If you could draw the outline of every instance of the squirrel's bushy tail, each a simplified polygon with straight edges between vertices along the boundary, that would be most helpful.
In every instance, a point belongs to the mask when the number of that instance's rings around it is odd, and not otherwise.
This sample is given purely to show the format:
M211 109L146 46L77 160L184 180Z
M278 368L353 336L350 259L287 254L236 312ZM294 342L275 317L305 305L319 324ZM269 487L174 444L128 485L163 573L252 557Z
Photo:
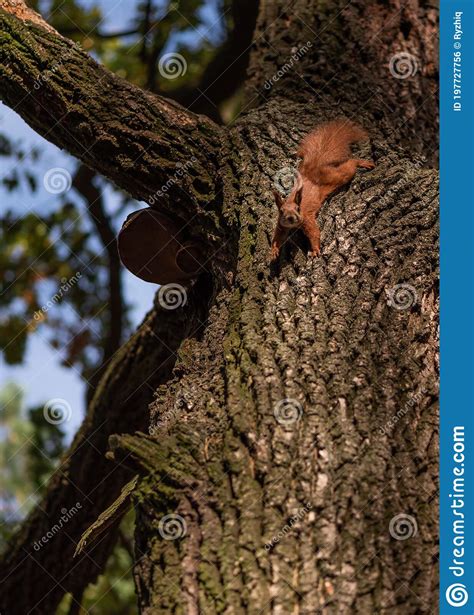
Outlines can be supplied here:
M298 156L303 158L303 164L302 171L306 171L310 174L322 166L345 161L350 157L350 145L358 141L366 139L368 136L366 132L362 127L347 119L342 118L319 125L304 138L301 143L298 150Z

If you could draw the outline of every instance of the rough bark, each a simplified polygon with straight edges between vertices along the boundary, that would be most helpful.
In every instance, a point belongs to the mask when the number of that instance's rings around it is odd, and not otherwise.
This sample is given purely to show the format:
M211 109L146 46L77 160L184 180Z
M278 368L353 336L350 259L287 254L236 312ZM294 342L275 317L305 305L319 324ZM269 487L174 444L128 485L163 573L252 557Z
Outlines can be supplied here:
M105 456L108 449L108 438L111 433L124 433L147 429L148 409L155 387L168 379L176 359L176 350L185 339L185 345L198 335L206 318L206 297L210 290L204 280L188 295L187 310L180 315L164 310L157 304L136 333L113 358L91 403L85 421L51 481L44 499L28 518L6 552L0 564L1 591L0 602L3 613L52 614L65 592L75 593L94 581L101 572L116 538L115 531L105 534L90 552L73 559L75 548L82 534L116 498L124 484L131 479L130 470L123 464L116 464ZM80 507L54 536L42 543L44 537L79 501ZM28 593L21 590L28 583Z
M437 159L438 125L438 17L437 4L422 0L355 0L349 3L342 0L315 1L295 0L291 2L266 2L262 4L254 40L254 51L251 57L247 93L248 104L257 105L279 96L289 97L313 108L322 108L338 106L356 122L365 111L371 114L375 126L389 145L403 144L410 152L426 156L433 165ZM291 56L309 41L313 44L285 75L268 90L264 84L290 60Z
M437 172L415 166L410 155L400 155L374 139L375 171L358 175L349 189L331 199L321 212L323 246L321 259L307 260L305 240L298 236L287 246L278 271L268 269L268 246L274 218L270 197L275 170L289 164L288 155L300 134L288 135L286 118L290 112L314 122L314 114L281 101L273 108L255 112L232 131L240 190L235 199L242 228L232 291L222 290L212 311L204 338L177 360L175 378L159 389L152 410L158 444L148 437L126 438L116 443L118 461L125 450L144 477L136 498L138 519L136 576L142 613L392 613L431 613L435 608L437 533L436 297L437 277ZM165 514L177 514L185 519L187 533L180 541L163 540L158 524ZM416 518L418 533L406 541L395 540L389 532L390 521L401 513ZM297 399L303 411L299 422L280 426L274 415L281 399ZM392 287L403 282L412 285L418 298L407 311L389 305ZM264 547L309 503L311 508L296 526L268 551Z
M380 61L403 43L427 61L434 53L426 35L435 27L435 12L425 3L353 2L345 8L337 1L298 0L287 7L283 2L262 3L251 66L249 112L225 132L210 131L219 143L197 141L213 170L213 186L222 186L222 197L195 208L199 219L213 220L219 266L211 265L212 287L190 291L193 301L167 316L168 345L175 334L176 361L157 383L149 436L132 434L129 413L101 434L129 433L112 439L115 463L141 474L135 500L137 515L135 575L141 613L309 614L316 613L430 613L436 610L437 492L436 338L437 264L437 172L425 167L420 154L431 160L436 149L433 74L416 74L413 81L394 79ZM358 173L351 185L332 197L321 209L322 257L308 260L304 238L296 233L286 246L277 267L268 267L268 251L275 218L271 192L277 179L294 167L297 142L314 124L339 115L358 120L370 131L371 139L361 150L361 157L374 159L376 170ZM286 61L292 48L308 41L308 27L315 45L268 90L264 85ZM187 527L181 539L164 540L161 523L165 514L179 515ZM188 340L188 332L172 325L192 322L199 300L207 313L202 335ZM119 392L126 383L109 381L128 355L126 347L120 360L110 369L96 398L101 407L110 390ZM135 351L155 365L157 349L144 330ZM113 176L119 185L143 194L146 171L137 178ZM278 402L295 399L298 420L284 422ZM389 529L399 514L409 515L413 535L404 541L400 527ZM404 310L393 289L402 283L414 289ZM14 589L25 577L20 565L9 588ZM379 23L381 43L370 43ZM140 398L136 410L145 413L147 400ZM381 96L368 97L367 88L376 87ZM286 530L294 514L300 518ZM331 87L318 88L332 78Z
M93 169L107 177L139 200L151 201L160 195L161 207L169 207L172 215L187 222L190 216L199 215L198 222L214 230L221 190L215 160L209 154L220 147L220 129L204 116L193 115L174 102L137 88L99 65L73 42L32 23L19 21L16 16L6 11L3 0L0 4L0 14L2 51L0 69L2 84L2 99L19 114L40 134L59 147L67 150ZM173 181L164 192L163 187L183 166L187 170L181 182Z

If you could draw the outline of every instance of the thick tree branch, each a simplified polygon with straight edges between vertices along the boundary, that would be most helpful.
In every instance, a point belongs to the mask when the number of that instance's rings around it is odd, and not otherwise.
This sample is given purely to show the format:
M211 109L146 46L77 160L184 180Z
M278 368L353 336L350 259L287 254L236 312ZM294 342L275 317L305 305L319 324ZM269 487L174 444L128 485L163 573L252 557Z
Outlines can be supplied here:
M0 612L15 615L54 613L57 605L66 591L78 594L101 573L116 539L119 519L87 553L73 559L74 551L81 536L118 497L122 488L133 476L124 465L112 463L105 455L108 449L108 438L111 433L133 433L137 430L147 430L149 404L156 386L167 382L183 341L188 337L197 336L206 317L210 289L203 282L188 290L188 300L184 308L172 311L157 309L150 313L136 333L113 358L90 405L85 421L51 480L45 497L24 523L0 561L0 581L2 588L0 599ZM48 534L66 512L74 510L60 531ZM28 582L28 593L22 590Z
M33 24L30 15L24 22L11 12L11 1L1 0L0 5L2 99L13 109L37 132L59 147L63 148L140 200L156 200L172 214L188 221L190 215L198 214L203 225L216 229L214 214L221 187L217 154L221 145L221 130L208 118L194 115L173 102L144 91L119 78L98 64L75 44L52 31L43 23L39 28L37 18ZM184 167L187 172L173 181L176 172ZM209 157L209 150L216 153L214 158Z
M418 138L410 133L421 115L411 117L404 109L422 104L415 90L402 104L396 98L407 90L390 85L395 95L367 105L367 88L383 92L386 78L377 70L371 82L360 61L364 7L380 8L382 32L400 10L396 3L354 2L347 6L354 34L339 26L348 19L339 0L297 0L279 17L279 1L265 3L254 45L261 50L260 67L254 57L252 86L261 88L287 52L301 41L302 16L323 42L301 65L305 74L286 74L270 88L270 104L250 113L228 132L230 158L226 202L240 226L239 243L226 246L232 290L219 293L208 315L199 313L204 289L196 289L189 301L190 315L181 321L164 315L109 368L90 420L98 427L107 419L107 427L98 435L99 453L91 448L85 468L76 447L70 474L87 485L106 469L95 461L102 458L109 430L129 432L137 428L134 410L142 421L148 398L142 391L128 404L130 371L141 381L144 367L150 375L158 360L155 333L168 345L196 320L207 321L202 336L180 349L178 362L152 384L158 388L151 412L156 442L142 436L119 438L115 459L132 467L139 461L145 471L139 492L137 542L141 555L135 570L142 612L265 612L270 608L283 612L373 613L392 609L427 614L437 579L432 560L437 534L435 509L436 485L436 300L437 176L399 146ZM337 115L361 118L372 136L362 155L376 161L375 171L357 174L350 186L333 196L321 211L323 246L321 258L308 261L300 234L288 241L275 272L268 269L269 238L276 218L269 198L277 175L295 163L291 153L310 126ZM47 516L36 511L12 549L5 567L8 577L3 607L10 614L29 612L29 595L21 591L26 581L38 597L46 575L36 564L20 558L76 492L56 478L46 501ZM419 519L419 533L401 546L388 532L389 521L404 512ZM166 513L182 514L188 529L183 541L166 541L158 534L159 521ZM40 555L52 575L62 574L71 552L68 546L58 563L62 542ZM277 544L272 543L286 522L308 502L312 507L301 526ZM394 288L408 283L415 293L407 310L393 306ZM302 408L291 425L274 412L280 402L296 401ZM73 534L97 518L95 504L86 520L78 516ZM74 591L85 579L68 574L63 584ZM108 505L118 489L113 481L113 493L99 494ZM396 428L390 425L399 410L407 408ZM397 102L393 110L383 110L384 102ZM337 57L339 73L329 72ZM89 444L83 432L76 444ZM273 6L279 19L271 25ZM88 575L89 560L80 560ZM397 40L407 30L398 26ZM50 599L43 612L53 612Z
M56 30L44 20L41 15L28 6L24 0L0 0L0 8L9 13L10 13L22 21L28 21L41 27L55 34Z

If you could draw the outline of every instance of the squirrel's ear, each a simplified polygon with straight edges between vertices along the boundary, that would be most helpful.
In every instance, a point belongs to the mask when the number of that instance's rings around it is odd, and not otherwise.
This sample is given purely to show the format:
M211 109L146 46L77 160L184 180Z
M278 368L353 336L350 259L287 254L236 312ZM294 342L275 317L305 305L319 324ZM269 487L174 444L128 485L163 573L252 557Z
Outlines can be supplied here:
M279 210L282 208L284 202L282 197L278 191L274 190L273 192L276 204Z
M301 203L303 187L302 185L296 192L295 197L295 203L299 206Z

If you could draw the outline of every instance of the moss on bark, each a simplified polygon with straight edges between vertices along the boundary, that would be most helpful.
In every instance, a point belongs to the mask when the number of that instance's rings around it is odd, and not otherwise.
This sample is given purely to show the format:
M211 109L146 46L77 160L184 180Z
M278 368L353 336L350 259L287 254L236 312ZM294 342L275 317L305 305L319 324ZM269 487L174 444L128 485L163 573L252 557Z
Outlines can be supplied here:
M379 1L355 2L342 11L339 1L297 0L288 12L282 2L262 2L248 87L254 99L246 114L224 132L191 115L189 133L181 124L176 147L179 156L197 140L200 189L183 182L192 195L182 211L197 212L196 228L206 226L213 283L200 281L184 319L180 312L167 315L166 321L148 330L109 372L96 398L102 418L110 411L109 395L123 395L129 353L137 357L136 378L142 361L150 375L173 338L173 360L155 381L149 435L122 436L113 440L115 463L139 472L141 478L135 497L137 516L135 575L141 613L309 614L316 613L432 613L435 607L437 528L437 364L437 172L426 165L436 150L435 130L428 126L436 108L432 73L427 68L412 83L390 79L383 63L386 54L398 51L403 37L428 67L434 53L428 38L435 25L432 8L410 1L405 8ZM376 162L375 171L359 172L351 184L332 197L321 210L322 257L307 258L305 239L298 232L288 240L277 267L268 266L269 246L276 215L271 192L276 180L294 166L297 142L314 124L343 115L365 125L372 137L359 154ZM140 110L134 110L136 92L113 80L109 87L123 89L124 110L141 124L131 137L125 129L111 131L121 157L143 144L140 132L150 113L164 125L165 137L159 136L152 121L144 139L155 147L135 180L120 157L114 159L137 195L157 185L153 172L157 160L169 161L171 149L161 142L176 129L167 125L169 108L144 111L148 97L139 93ZM263 87L292 49L307 36L314 37L311 50L267 92ZM166 540L161 524L165 515L178 515L186 529L177 540ZM400 514L409 516L413 536L398 541L392 526ZM111 423L103 434L137 429L125 412L119 424ZM408 306L400 310L399 284L408 284ZM10 77L7 88L17 96L23 86ZM144 417L148 394L133 403ZM96 112L82 111L86 127L95 121ZM97 66L91 67L83 82L97 80ZM290 399L290 415L281 414L280 401ZM55 139L73 147L62 127ZM21 64L18 69L34 76L37 69ZM190 336L190 324L203 326L198 335ZM383 46L371 40L382 35Z

